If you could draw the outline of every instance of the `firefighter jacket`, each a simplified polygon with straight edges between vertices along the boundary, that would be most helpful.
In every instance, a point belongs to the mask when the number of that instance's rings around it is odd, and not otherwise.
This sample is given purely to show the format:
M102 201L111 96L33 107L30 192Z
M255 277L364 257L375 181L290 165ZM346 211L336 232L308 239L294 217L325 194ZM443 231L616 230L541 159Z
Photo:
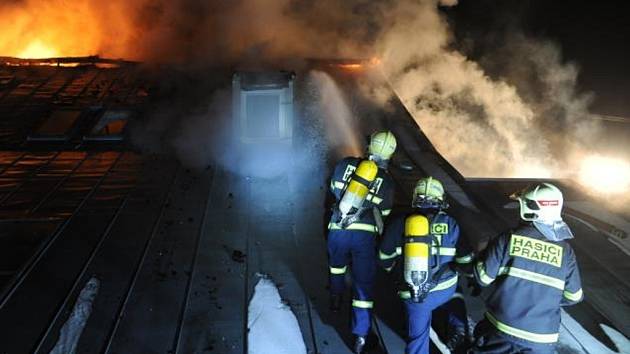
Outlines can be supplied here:
M394 184L392 178L386 170L379 168L373 184L363 204L365 210L361 213L360 218L345 228L348 230L359 230L371 232L383 232L377 229L377 224L375 213L378 213L380 218L385 219L391 212L394 196ZM336 166L331 177L330 188L338 203L341 199L346 188L357 167L362 160L361 158L351 157L346 157L339 162ZM328 225L329 230L342 229L338 223L339 217L339 211L336 206L333 211L330 223Z
M548 344L557 342L561 315L561 306L579 303L583 297L578 267L574 253L570 245L565 241L552 242L545 238L530 222L511 232L503 234L491 241L483 255L476 263L474 269L475 278L483 287L495 283L495 288L487 300L487 309L486 318L501 332L527 341Z
M433 281L436 285L430 292L446 289L457 284L458 276L455 269L466 266L472 263L473 255L464 238L460 236L460 229L456 220L443 211L427 210L420 212L429 219L430 232L433 237L431 249L430 267L434 267L439 264L438 270L444 268ZM404 258L404 244L405 240L404 231L405 220L408 215L396 215L388 224L379 248L379 263L388 272L392 271L397 275L399 295L402 299L410 298L410 292L404 280L402 263L398 267L396 261L399 256Z

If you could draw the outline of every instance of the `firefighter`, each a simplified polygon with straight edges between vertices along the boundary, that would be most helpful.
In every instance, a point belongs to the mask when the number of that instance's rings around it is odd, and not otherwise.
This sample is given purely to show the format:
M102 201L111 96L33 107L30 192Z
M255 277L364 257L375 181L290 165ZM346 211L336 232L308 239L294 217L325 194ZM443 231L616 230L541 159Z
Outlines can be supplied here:
M475 329L475 343L472 353L554 353L559 334L561 306L576 304L583 299L579 270L574 253L567 240L573 238L572 232L561 216L563 197L561 191L555 186L549 183L539 183L511 196L519 202L521 225L514 230L502 234L492 240L474 267L475 278L483 287L495 283L495 287L487 300L487 311L484 318Z
M460 235L460 229L456 220L445 212L448 206L445 200L443 184L438 180L431 177L419 179L414 189L412 202L413 212L404 216L393 218L388 224L379 249L379 260L382 267L389 272L395 269L402 279L398 284L398 294L404 303L407 315L408 335L406 349L406 354L429 354L429 336L431 325L432 311L453 299L458 284L458 275L454 268L455 264L470 265L473 258ZM466 313L458 315L448 316L449 326L461 337L465 336L466 320ZM396 266L396 260L400 255L404 260L402 266ZM454 342L451 346L456 347L459 343Z
M348 157L340 161L334 169L330 184L330 189L336 200L328 227L329 231L327 240L330 274L330 307L333 312L339 311L345 286L345 275L348 265L352 264L353 295L352 302L352 331L355 336L354 351L360 354L364 349L367 336L370 330L372 308L373 308L372 294L376 268L376 237L383 229L383 220L392 210L394 187L392 179L387 171L388 163L396 148L396 138L389 130L372 134L369 142L367 159Z

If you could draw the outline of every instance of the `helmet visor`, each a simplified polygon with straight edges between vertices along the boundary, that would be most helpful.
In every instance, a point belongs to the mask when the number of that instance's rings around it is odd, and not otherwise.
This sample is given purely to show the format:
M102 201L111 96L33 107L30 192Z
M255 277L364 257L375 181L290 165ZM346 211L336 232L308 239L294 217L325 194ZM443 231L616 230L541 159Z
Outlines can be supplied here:
M447 209L449 205L446 201L435 198L429 197L422 195L415 195L412 201L412 207L416 208L425 209Z
M531 199L523 198L527 207L528 208L532 210L540 210L540 208L537 202Z

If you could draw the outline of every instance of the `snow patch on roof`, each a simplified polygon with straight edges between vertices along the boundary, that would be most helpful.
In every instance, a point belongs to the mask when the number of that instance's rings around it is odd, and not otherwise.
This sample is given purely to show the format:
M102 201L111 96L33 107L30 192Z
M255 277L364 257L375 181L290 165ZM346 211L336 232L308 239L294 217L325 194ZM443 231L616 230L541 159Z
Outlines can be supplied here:
M560 330L560 340L558 344L558 353L596 353L607 354L630 353L630 341L624 335L604 324L599 324L602 329L615 345L616 351L611 350L598 340L586 330L569 314L562 309L561 314L562 323Z
M283 303L276 286L270 279L263 277L259 281L255 288L254 294L250 302L248 312L248 354L306 354L306 349L299 325L295 316L291 311L290 307Z

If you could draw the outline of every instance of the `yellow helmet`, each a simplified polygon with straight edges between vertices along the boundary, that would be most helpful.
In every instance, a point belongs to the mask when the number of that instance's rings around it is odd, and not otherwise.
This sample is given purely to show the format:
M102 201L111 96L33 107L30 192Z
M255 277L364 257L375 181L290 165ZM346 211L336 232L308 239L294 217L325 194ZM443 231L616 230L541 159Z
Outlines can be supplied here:
M396 139L394 135L391 131L380 131L372 134L370 138L370 144L369 142L368 152L374 160L378 161L381 160L389 160L394 153L396 149L397 145Z
M414 189L412 203L412 207L423 208L445 209L449 206L445 201L444 197L445 191L443 185L438 179L431 177L425 177L418 180Z

